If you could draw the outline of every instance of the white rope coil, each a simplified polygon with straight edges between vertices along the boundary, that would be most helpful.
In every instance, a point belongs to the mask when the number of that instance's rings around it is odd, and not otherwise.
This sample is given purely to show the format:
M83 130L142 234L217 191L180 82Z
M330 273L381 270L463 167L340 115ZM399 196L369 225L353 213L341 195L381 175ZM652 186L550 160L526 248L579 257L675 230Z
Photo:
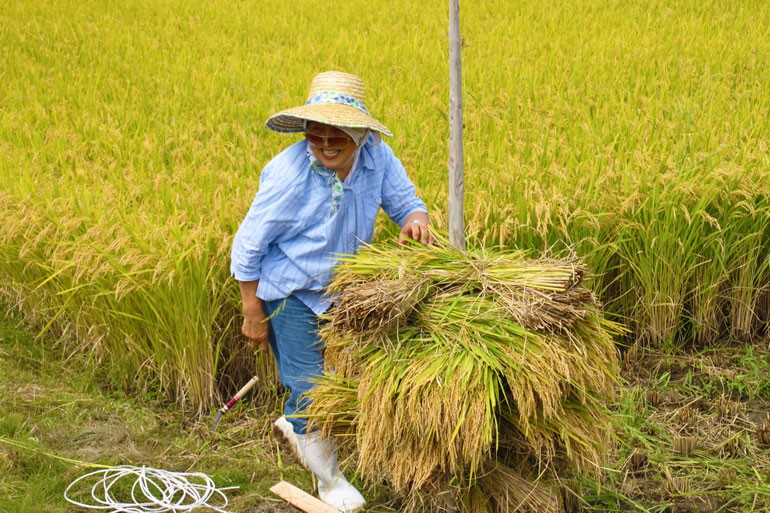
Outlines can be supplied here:
M88 509L108 510L115 513L178 512L185 512L204 507L222 513L230 513L223 509L229 503L224 491L239 487L218 488L210 477L202 473L180 473L144 467L119 466L85 474L72 482L64 492L64 498L72 504ZM87 487L91 482L90 497L89 502ZM212 499L220 505L208 504ZM73 495L79 498L74 500Z

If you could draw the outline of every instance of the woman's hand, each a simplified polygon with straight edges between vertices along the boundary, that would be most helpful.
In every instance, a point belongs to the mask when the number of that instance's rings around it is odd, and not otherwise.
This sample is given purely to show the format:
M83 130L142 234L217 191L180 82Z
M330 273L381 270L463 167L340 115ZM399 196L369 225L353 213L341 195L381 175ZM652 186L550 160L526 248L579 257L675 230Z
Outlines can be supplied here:
M244 319L242 329L242 333L250 342L250 344L255 350L268 351L269 347L269 322L265 313L262 302L256 295L258 285L258 281L250 282L239 282L241 291Z
M243 335L248 339L253 349L260 351L269 351L269 346L268 338L269 336L269 322L264 313L248 313L244 312L244 318L242 330Z
M434 239L429 228L429 220L427 214L423 212L412 212L406 219L399 234L399 244L403 244L409 240L414 240L424 244L432 244Z

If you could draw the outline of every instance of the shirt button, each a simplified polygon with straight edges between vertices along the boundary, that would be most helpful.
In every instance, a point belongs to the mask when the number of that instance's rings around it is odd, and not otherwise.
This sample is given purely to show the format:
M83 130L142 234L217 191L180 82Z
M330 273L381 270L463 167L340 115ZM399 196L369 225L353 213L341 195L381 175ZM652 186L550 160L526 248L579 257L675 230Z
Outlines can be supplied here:
M354 244L353 243L349 243L348 246L348 248L352 250L354 248Z

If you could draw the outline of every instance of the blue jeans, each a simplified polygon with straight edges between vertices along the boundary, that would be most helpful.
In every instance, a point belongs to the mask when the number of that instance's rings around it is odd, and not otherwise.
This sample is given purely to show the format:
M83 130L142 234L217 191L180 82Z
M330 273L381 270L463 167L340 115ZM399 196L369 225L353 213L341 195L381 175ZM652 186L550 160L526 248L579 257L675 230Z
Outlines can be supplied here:
M279 311L270 319L269 342L276 360L280 379L284 386L291 391L284 408L284 414L292 425L295 433L306 434L308 419L298 415L309 406L310 400L303 395L315 385L308 380L321 376L324 370L323 347L318 334L319 321L314 312L292 294L286 300L263 301L268 317Z

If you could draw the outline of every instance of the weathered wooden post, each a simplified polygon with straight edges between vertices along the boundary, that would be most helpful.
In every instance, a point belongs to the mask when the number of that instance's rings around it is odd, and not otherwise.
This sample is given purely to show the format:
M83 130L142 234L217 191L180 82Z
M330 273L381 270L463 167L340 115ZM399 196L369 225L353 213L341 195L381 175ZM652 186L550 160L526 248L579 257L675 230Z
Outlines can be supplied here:
M450 0L449 15L449 47L450 103L449 182L449 243L464 251L466 247L464 229L464 173L462 136L463 128L462 103L461 50L462 43L460 33L459 14L459 0Z
M449 107L450 113L449 168L449 236L450 244L459 249L464 251L466 247L464 228L464 166L462 137L463 127L462 106L461 43L459 16L459 0L449 0L449 59L450 93ZM459 512L459 507L448 493L446 509L448 513L455 513Z

